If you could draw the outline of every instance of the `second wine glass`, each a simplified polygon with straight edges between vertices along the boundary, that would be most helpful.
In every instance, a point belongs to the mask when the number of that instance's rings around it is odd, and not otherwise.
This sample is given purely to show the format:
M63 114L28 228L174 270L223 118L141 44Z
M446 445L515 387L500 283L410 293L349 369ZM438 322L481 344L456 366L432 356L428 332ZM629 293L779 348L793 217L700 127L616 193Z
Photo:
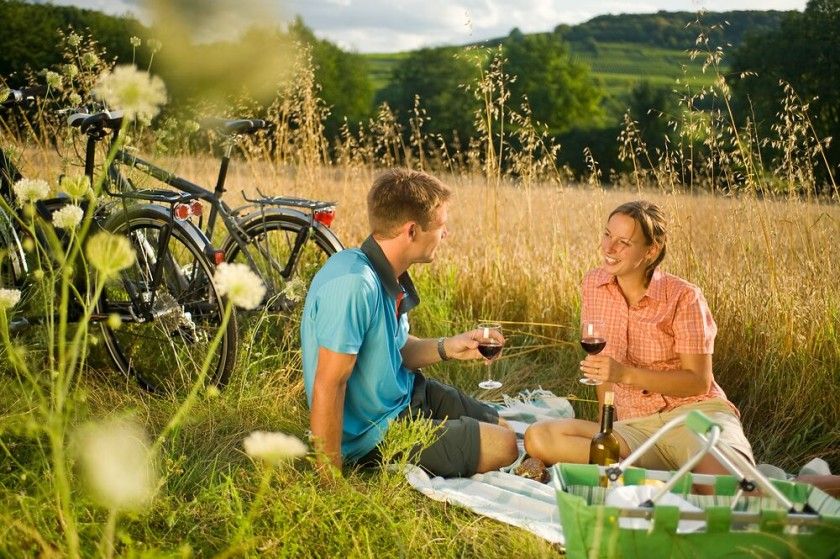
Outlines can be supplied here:
M493 332L498 333L501 339L501 325L497 323L481 323L476 326L480 331L480 335L478 349L481 355L485 357L486 378L479 383L479 387L487 390L500 388L502 383L492 378L491 367L492 363L501 352L503 344L500 340L493 336Z
M589 355L595 355L601 352L605 347L607 342L604 331L604 322L597 320L582 321L580 344ZM597 380L593 380L586 377L581 377L578 382L588 385L598 385L603 383Z

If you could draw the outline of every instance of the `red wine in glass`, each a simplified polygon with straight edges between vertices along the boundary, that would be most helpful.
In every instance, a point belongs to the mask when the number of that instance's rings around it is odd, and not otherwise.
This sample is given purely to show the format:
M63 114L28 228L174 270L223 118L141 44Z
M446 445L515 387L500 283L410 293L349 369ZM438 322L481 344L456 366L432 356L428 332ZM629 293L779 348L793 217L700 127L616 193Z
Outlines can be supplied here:
M491 335L491 331L501 334L501 325L497 323L484 323L477 326L481 333L479 340L478 350L485 358L486 378L478 384L480 388L487 390L500 388L503 384L499 381L492 378L491 365L493 361L500 353L504 344Z
M581 339L580 343L585 352L591 355L595 355L601 352L605 348L606 344L606 340L602 338L592 337L594 338L585 338Z
M479 352L487 359L492 359L500 353L503 346L499 343L494 341L487 343L479 343L478 348Z
M603 321L595 320L582 321L580 344L582 348L590 355L595 355L601 352L605 347L607 343L604 331L604 325ZM579 379L582 384L593 385L601 384L601 381L589 379L586 376Z

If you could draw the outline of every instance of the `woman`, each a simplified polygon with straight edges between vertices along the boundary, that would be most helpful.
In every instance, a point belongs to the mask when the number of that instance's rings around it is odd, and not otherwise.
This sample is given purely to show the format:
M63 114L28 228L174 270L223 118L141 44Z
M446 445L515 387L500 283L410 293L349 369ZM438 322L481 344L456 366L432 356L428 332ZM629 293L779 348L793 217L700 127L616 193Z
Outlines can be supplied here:
M605 324L607 346L599 355L588 355L580 365L585 377L603 382L597 388L599 403L608 389L614 391L617 417L613 430L618 436L622 459L638 447L671 418L694 409L699 409L723 427L721 440L754 462L750 445L743 433L737 410L714 380L712 362L716 325L700 289L680 278L657 269L666 252L665 220L661 208L644 200L622 204L610 214L601 241L603 264L585 275L582 288L581 320L602 320ZM526 452L549 464L560 462L587 463L590 439L600 430L597 423L575 419L538 422L525 432ZM698 452L701 443L684 426L670 431L636 465L650 469L675 470ZM697 473L717 474L726 472L714 457L706 455L693 470Z

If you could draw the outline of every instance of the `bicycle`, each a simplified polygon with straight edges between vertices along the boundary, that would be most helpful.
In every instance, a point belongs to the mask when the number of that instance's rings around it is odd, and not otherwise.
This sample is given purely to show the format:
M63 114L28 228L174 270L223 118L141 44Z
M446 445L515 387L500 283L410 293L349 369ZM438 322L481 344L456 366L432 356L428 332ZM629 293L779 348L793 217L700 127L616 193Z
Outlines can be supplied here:
M302 298L286 292L298 277L303 288L308 287L314 274L332 254L345 248L330 228L335 215L335 203L302 198L264 195L258 190L259 198L243 197L246 203L236 208L229 207L222 199L233 148L240 135L253 134L270 126L267 121L256 119L205 119L204 128L212 128L223 136L224 150L215 187L211 191L134 155L123 149L117 149L113 161L107 168L107 185L109 195L130 197L137 190L133 183L118 170L119 165L130 167L210 206L206 224L200 204L176 204L173 210L177 218L185 221L194 216L199 216L199 227L207 239L214 239L217 219L221 219L227 234L215 253L218 260L245 263L260 277L267 289L262 308L271 312L287 313L297 307ZM117 138L114 132L111 142L112 147Z
M212 280L215 265L221 262L220 254L192 222L178 219L180 207L195 205L195 198L191 194L149 189L120 192L109 190L106 181L105 192L115 200L103 208L99 224L102 229L128 238L137 256L134 264L114 278L106 280L102 295L95 303L95 314L100 317L119 316L119 326L105 319L99 322L106 350L118 370L137 379L143 388L153 392L180 392L190 388L201 374L207 359L206 382L222 387L228 380L236 359L238 333L234 313L224 323L225 303ZM81 130L87 137L85 153L85 174L93 185L97 143L110 134L116 143L123 121L122 114L104 112L91 115L77 112L68 118L68 124ZM214 349L213 340L218 331L221 337Z
M208 356L209 342L222 325L224 307L211 280L212 269L203 250L210 245L192 223L180 223L170 218L174 204L183 203L186 198L163 193L156 196L152 193L138 206L120 209L114 203L96 207L90 231L103 230L128 234L138 255L134 266L122 272L108 284L88 320L100 326L108 353L118 370L134 376L142 387L153 392L178 391L193 384ZM27 233L22 226L21 215L16 215L18 204L12 187L23 175L0 145L0 240L4 257L0 269L3 286L20 288L24 293L31 292L33 271L25 248ZM214 355L209 358L208 382L218 384L225 382L235 361L236 325L233 319L224 330ZM53 214L72 201L66 196L37 201L34 208L40 218L49 223ZM2 104L3 109L34 101L46 88L37 87L23 90L14 90ZM45 322L46 316L31 313L27 316L15 315L10 322L10 330L15 332L32 325ZM96 141L88 141L85 165L88 180L92 180ZM50 259L59 262L50 251L56 249L43 236L43 227L33 230ZM69 321L74 321L83 315L80 301L70 298ZM142 331L139 344L127 344L126 332ZM77 292L85 293L87 277L77 277ZM108 322L114 314L122 324L120 328ZM90 131L94 136L98 133L96 123L91 123ZM168 203L170 208L152 203L153 201ZM161 369L161 360L168 363Z

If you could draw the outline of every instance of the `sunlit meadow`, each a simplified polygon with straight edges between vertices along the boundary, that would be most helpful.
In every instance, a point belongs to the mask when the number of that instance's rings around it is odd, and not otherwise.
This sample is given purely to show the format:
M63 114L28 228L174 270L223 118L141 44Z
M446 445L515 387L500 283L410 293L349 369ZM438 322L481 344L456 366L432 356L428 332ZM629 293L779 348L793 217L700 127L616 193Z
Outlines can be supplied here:
M579 284L585 271L598 264L598 238L609 210L639 196L661 203L669 218L668 255L662 267L702 287L719 327L714 356L716 380L737 405L759 461L773 463L791 471L818 455L840 470L840 263L838 194L821 200L798 194L802 180L813 180L820 153L812 139L808 153L793 152L776 167L763 167L745 147L749 143L723 115L700 116L687 109L680 123L683 138L726 136L727 142L702 144L725 169L714 175L697 161L697 179L688 186L677 181L686 155L649 153L637 141L631 121L620 139L636 172L607 182L592 159L589 175L575 180L552 161L556 149L523 114L502 111L509 101L499 94L504 72L482 72L473 88L484 97L481 134L464 153L448 153L418 125L406 142L386 108L358 131L348 130L331 150L320 125L323 112L305 55L267 115L278 123L273 151L262 141L245 143L230 167L228 203L235 205L243 193L296 195L337 202L334 230L345 246L357 246L367 235L364 198L376 170L394 164L431 169L455 191L448 237L435 263L413 270L423 303L412 315L412 332L423 337L455 333L484 318L502 321L510 342L496 368L505 383L501 390L478 393L481 364L445 363L426 372L491 401L538 386L572 398L578 417L594 418L593 392L577 383ZM262 317L244 323L237 365L226 389L200 388L185 398L153 396L111 370L95 328L81 330L77 373L55 373L52 344L79 331L71 324L66 332L39 326L4 338L0 396L0 556L125 556L148 557L330 556L553 557L558 551L530 534L425 498L408 486L399 472L345 469L344 476L328 482L316 476L305 440L308 418L301 374L297 316ZM138 149L165 167L202 184L214 184L218 162L184 139L184 127L174 120L131 132ZM71 136L45 115L58 139L58 156L39 135L16 134L4 124L2 142L14 147L25 176L45 180L58 191L58 173L80 173ZM427 426L394 429L389 442L396 450L428 435ZM516 152L504 141L506 118L518 123ZM16 302L4 297L0 319L6 321Z

